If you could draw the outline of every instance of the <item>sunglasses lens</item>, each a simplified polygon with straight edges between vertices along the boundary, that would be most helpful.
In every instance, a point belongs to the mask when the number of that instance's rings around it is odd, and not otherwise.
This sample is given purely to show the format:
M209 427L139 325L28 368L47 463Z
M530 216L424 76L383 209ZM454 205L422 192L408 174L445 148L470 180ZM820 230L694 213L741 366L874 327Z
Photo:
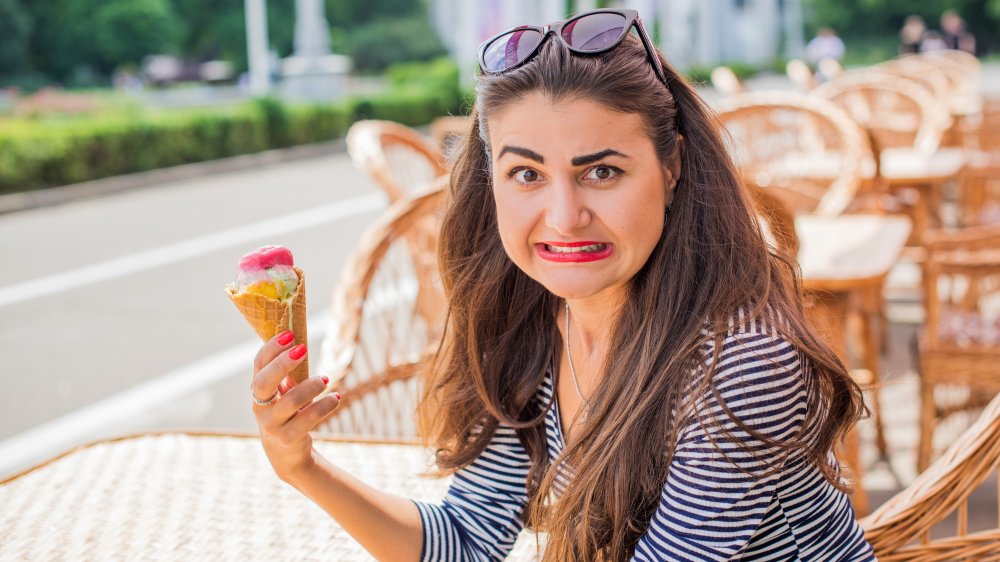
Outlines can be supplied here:
M626 17L620 14L610 13L598 13L581 17L566 24L562 30L562 37L568 45L580 51L597 52L608 48L616 43L627 31L625 26L627 21Z
M524 61L542 41L543 36L539 31L530 29L522 29L513 31L499 37L489 44L484 52L483 59L484 70L493 73L501 72Z

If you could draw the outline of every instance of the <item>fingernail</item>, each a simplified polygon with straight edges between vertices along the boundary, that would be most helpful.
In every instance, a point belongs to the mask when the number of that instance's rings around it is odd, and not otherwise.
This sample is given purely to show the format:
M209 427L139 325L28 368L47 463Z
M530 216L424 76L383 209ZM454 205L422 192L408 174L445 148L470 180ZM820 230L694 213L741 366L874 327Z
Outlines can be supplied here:
M280 334L277 339L277 343L280 345L286 345L291 342L294 338L294 332L286 330Z
M299 344L291 349L288 354L288 357L292 360L298 360L302 358L306 353L306 344Z
M333 393L339 402L341 399L341 395L339 392L335 392Z
M325 376L321 377L325 386L326 385L329 383L329 378Z

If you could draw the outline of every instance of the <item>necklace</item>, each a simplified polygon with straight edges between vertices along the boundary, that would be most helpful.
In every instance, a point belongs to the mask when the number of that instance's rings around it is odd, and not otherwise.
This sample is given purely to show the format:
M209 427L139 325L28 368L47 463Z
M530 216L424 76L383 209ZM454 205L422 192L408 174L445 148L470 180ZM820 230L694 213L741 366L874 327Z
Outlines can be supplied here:
M589 401L582 394L574 367L570 351L569 314L568 301L565 304L565 345L568 362L571 375L576 391L583 405L583 411L581 420L586 420L590 405Z

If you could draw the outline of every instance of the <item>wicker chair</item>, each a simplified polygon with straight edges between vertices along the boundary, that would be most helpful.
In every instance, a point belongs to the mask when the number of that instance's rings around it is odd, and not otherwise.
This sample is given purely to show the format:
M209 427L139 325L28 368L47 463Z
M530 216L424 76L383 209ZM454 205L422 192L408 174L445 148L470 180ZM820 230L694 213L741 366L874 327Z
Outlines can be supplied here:
M470 116L443 116L434 119L431 123L430 128L431 136L440 148L444 156L446 164L449 168L453 164L461 147L460 144L469 133L473 120Z
M786 75L792 83L796 85L801 91L807 92L813 89L816 85L814 73L807 63L800 59L792 59L788 61L785 68Z
M879 71L874 72L864 70L847 72L814 90L813 94L831 101L843 109L869 133L876 155L886 148L901 147L912 147L928 153L935 151L939 146L942 137L951 124L951 116L946 106L941 106L925 87L906 79Z
M401 124L387 121L365 120L356 122L349 130L346 139L348 151L354 164L360 169L368 173L386 194L391 202L395 202L447 173L444 157L438 149L418 132Z
M970 123L965 135L964 145L971 155L958 195L959 219L962 226L1000 224L1000 99L987 101L973 123Z
M710 74L710 80L714 89L725 96L731 96L740 94L746 91L746 87L744 83L729 67L724 66L720 66L713 69Z
M865 177L874 175L874 159L865 134L843 111L827 101L802 94L779 92L744 93L724 100L718 105L719 119L728 131L733 142L730 151L748 182L773 190L794 211L834 215L844 212L853 202Z
M918 469L926 467L932 454L935 428L951 414L982 405L984 396L991 396L1000 390L1000 253L1000 226L963 229L955 232L929 232L925 238L927 255L924 265L924 295L926 315L924 329L918 341L922 404L918 453Z
M928 161L933 162L963 160L959 149L940 150L943 138L952 124L951 111L923 87L913 81L881 71L851 71L814 90L812 94L830 100L844 110L867 131L879 167L875 178L876 190L881 194L874 200L877 210L908 214L913 222L910 245L920 246L923 232L940 224L941 183L952 178L944 176L931 179L913 179L904 171L915 162Z
M418 436L414 414L419 393L418 372L435 349L443 329L446 306L437 267L435 248L439 223L438 212L446 192L447 178L441 178L424 189L392 205L369 229L347 264L334 294L332 327L322 345L318 372L331 378L331 387L342 393L343 401L336 414L320 428L320 432L361 437L389 438L416 441Z
M975 424L953 443L947 452L905 489L859 522L881 562L915 561L930 562L950 562L958 560L995 561L1000 559L1000 529L968 533L968 500L970 495L1000 464L1000 396L992 399ZM954 536L930 540L930 530L952 513L957 513L957 528Z

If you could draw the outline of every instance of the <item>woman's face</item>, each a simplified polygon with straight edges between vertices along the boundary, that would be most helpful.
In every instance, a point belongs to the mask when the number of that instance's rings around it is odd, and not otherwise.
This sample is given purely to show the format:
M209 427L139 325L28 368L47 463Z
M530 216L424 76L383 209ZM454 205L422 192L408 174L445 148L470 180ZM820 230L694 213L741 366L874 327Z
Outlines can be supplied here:
M674 173L664 170L639 115L620 113L588 100L550 102L544 95L534 94L507 106L487 121L494 163L493 182L500 237L507 253L520 269L558 296L570 299L614 298L645 264L663 231L665 207L673 195Z

